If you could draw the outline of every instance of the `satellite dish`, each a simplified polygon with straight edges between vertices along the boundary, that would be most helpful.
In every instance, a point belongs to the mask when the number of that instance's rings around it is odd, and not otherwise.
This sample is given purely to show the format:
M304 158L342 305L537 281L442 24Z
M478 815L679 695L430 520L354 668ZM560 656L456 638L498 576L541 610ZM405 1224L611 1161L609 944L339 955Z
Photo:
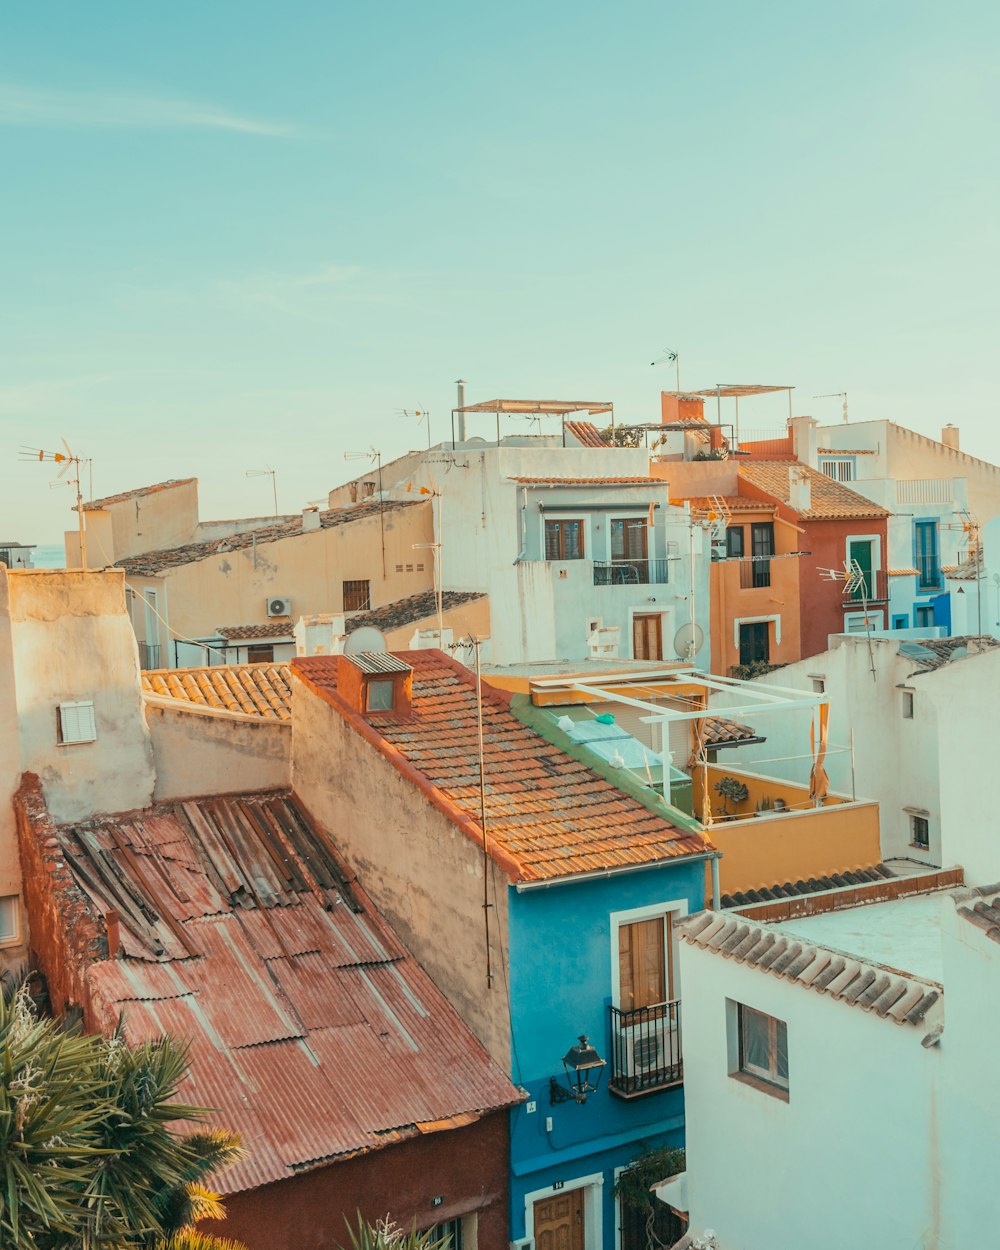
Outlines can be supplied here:
M673 644L676 655L691 660L702 647L704 640L704 629L696 623L686 623L679 628L675 635Z
M488 441L484 438L479 436L475 436L465 440L465 446L486 446Z
M362 626L351 633L348 637L344 647L344 654L381 653L385 653L387 649L386 639L381 630L371 626Z

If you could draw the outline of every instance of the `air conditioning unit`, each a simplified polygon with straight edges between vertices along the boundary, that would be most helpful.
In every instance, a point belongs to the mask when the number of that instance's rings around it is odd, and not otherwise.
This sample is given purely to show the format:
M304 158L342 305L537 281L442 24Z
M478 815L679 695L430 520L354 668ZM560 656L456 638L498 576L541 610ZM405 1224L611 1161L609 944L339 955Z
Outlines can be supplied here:
M665 1015L661 1018L644 1022L631 1027L623 1028L620 1035L622 1053L625 1057L625 1071L631 1075L640 1076L655 1072L678 1061L679 1055L676 1032L676 1022Z
M535 1243L533 1238L529 1238L509 1242L510 1250L535 1250Z
M266 602L266 613L269 618L278 617L286 617L291 615L291 602L290 598L282 597L269 597Z
M711 550L711 558L714 560L723 560L727 558L727 544L725 540L717 542L713 542Z

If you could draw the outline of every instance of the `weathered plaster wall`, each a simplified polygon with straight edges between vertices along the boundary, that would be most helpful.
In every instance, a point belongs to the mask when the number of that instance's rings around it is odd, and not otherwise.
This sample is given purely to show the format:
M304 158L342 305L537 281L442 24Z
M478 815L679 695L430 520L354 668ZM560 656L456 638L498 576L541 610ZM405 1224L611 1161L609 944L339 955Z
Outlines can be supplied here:
M290 782L291 722L214 711L178 709L167 702L147 698L145 708L152 743L156 780L153 797L156 802L178 798L212 794L235 793L288 786Z
M507 944L507 877L492 862L489 895L493 986L487 987L484 930L483 852L377 749L349 726L334 707L312 691L292 672L292 785L320 824L330 829L342 853L361 878L374 903L496 1061L510 1073L510 1038L503 974Z
M11 801L18 786L21 772L21 759L17 715L10 618L6 612L0 611L0 705L5 713L0 720L0 896L21 894L21 875L15 817ZM16 967L23 960L24 942L20 941L10 947L0 949L0 968ZM21 937L26 938L27 914L22 904L20 909ZM0 572L0 583L6 586L6 572Z
M151 799L154 782L152 748L143 715L136 644L125 608L123 574L118 570L84 572L32 570L6 573L0 581L0 617L9 617L14 660L21 767L39 774L48 809L57 822L146 806ZM60 745L57 736L57 705L64 701L93 700L98 739L90 744Z
M351 1159L339 1161L295 1178L227 1198L228 1219L207 1229L244 1243L251 1250L325 1250L346 1243L345 1221L356 1228L359 1211L370 1223L389 1214L403 1230L427 1228L437 1223L465 1216L474 1220L477 1250L507 1250L507 1113L499 1112L464 1128L441 1131ZM471 1243L473 1229L462 1228Z
M104 510L111 515L112 521L115 561L150 551L168 549L195 540L198 523L198 481L194 479L183 483L108 505Z

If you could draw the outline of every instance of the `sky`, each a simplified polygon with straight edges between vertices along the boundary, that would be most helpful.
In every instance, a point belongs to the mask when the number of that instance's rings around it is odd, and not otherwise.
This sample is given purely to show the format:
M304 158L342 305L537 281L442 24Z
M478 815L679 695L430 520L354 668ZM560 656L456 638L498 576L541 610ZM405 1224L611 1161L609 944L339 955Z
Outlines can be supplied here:
M446 435L460 375L470 402L501 397L613 400L618 421L658 420L660 387L673 387L672 369L649 362L679 351L683 388L750 382L794 385L793 411L837 421L844 390L853 420L889 418L935 437L947 421L961 426L963 449L1000 462L1000 422L992 373L997 350L999 7L993 2L640 0L507 3L177 0L166 6L52 0L0 9L0 539L52 544L73 522L70 490L50 487L52 467L19 460L20 446L72 449L91 459L95 497L172 477L198 476L203 520L270 511L271 481L247 471L274 469L281 511L296 510L362 469L344 456L377 448L386 459L427 439L413 410L429 410L434 441ZM784 421L781 397L741 406L742 425L769 430Z

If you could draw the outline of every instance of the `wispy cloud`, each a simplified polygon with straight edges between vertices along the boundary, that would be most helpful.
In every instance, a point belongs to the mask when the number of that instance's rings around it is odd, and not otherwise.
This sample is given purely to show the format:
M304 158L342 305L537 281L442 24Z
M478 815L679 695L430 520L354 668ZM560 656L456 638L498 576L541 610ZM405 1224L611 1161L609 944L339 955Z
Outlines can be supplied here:
M281 136L290 133L290 128L280 124L240 115L207 103L124 93L43 91L0 82L0 125L21 126L109 129L123 128L170 129L213 129L265 136Z

